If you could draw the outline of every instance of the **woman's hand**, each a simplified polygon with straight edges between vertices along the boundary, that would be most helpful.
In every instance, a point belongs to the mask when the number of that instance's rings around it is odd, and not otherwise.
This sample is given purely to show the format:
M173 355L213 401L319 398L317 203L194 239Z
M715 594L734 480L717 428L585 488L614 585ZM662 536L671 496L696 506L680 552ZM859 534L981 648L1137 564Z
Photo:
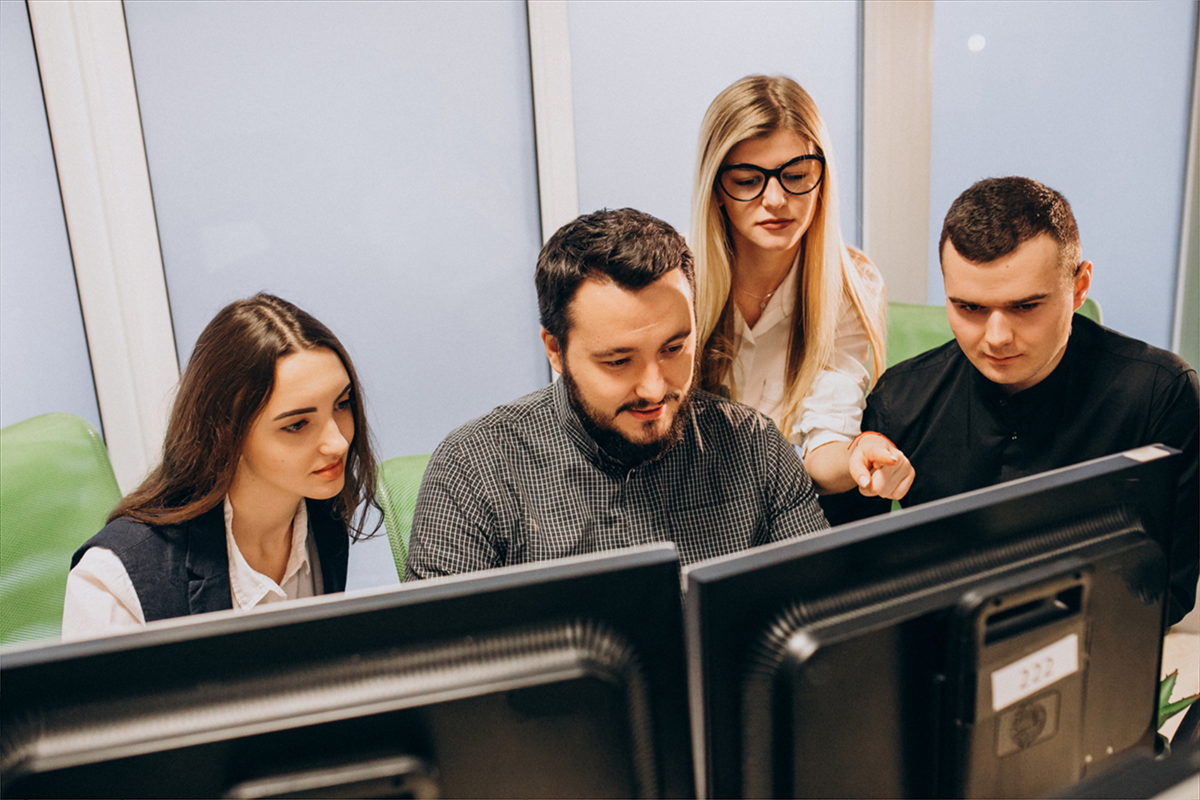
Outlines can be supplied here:
M851 443L848 466L850 475L863 495L899 499L905 496L915 478L915 470L904 453L883 435L875 432L864 432Z
M883 435L875 432L863 432L847 446L842 442L829 442L807 453L803 459L806 470L814 482L817 493L822 495L841 493L856 488L864 495L900 499L907 493L915 476L915 471L907 457Z

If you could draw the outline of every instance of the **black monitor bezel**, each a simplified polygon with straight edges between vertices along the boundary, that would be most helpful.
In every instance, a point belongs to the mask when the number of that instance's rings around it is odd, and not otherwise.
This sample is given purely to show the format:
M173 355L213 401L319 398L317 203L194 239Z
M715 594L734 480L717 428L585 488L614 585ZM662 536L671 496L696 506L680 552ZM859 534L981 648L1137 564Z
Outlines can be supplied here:
M1179 451L1163 445L1152 445L1047 472L838 527L821 533L689 565L683 569L685 589L684 619L696 784L700 796L736 796L740 785L740 712L728 689L741 684L728 653L744 645L761 621L788 603L831 595L845 587L848 570L861 570L882 576L919 566L923 559L945 554L955 530L970 527L974 538L958 543L959 552L994 546L1023 535L1030 525L1039 527L1084 516L1099 503L1130 504L1152 538L1169 554L1171 509ZM1052 500L1053 510L1047 515L1046 505L1027 502L1038 494Z
M313 599L265 611L151 625L139 632L109 638L9 649L0 661L6 717L47 702L58 706L109 696L130 696L143 687L149 693L185 689L202 681L235 681L267 669L280 669L342 652L348 654L418 646L520 627L543 620L583 619L606 625L631 640L645 669L652 705L658 779L664 796L693 796L684 671L678 555L672 543L658 543L621 550L412 583L388 591ZM325 642L318 654L306 643L317 640ZM221 655L236 651L236 661Z

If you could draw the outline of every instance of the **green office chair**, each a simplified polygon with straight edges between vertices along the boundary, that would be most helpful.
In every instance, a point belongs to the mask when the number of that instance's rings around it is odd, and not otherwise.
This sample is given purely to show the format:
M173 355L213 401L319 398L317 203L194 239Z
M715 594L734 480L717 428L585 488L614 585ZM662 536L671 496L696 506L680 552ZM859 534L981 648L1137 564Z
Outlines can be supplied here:
M887 368L927 351L941 345L953 338L944 306L890 302L888 309Z
M1099 324L1103 325L1101 308L1098 302L1089 297L1084 300L1084 304L1075 312Z
M942 344L953 338L944 306L900 303L888 303L888 322L887 367L892 366ZM1102 316L1099 303L1088 297L1076 312L1102 325Z
M73 552L102 527L121 496L105 446L98 433L86 421L67 413L44 414L0 429L0 645L60 636L66 580Z
M400 579L403 582L410 533L417 494L430 454L422 454L392 458L379 463L377 478L377 497L384 514L385 527Z

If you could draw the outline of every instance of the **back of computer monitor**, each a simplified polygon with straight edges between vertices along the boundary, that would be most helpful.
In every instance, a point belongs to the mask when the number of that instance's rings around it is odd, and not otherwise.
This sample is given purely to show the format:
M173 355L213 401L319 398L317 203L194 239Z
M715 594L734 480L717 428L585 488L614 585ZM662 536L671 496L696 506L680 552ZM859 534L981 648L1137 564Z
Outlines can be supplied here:
M738 556L687 568L685 612L698 787L710 797L1030 797L1062 790L1124 751L1152 748L1167 566L1162 542L1173 492L1174 463L1164 450L1132 457L1116 456Z
M588 556L408 586L392 592L148 631L124 637L11 653L3 660L3 749L0 764L4 796L455 797L684 797L693 794L688 743L677 556L671 545L654 545L612 555Z

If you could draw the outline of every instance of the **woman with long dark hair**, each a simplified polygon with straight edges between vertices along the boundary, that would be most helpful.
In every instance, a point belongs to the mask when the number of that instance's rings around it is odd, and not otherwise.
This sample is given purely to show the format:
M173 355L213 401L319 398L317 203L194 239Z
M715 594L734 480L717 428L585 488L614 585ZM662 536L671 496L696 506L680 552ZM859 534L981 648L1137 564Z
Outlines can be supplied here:
M110 515L108 525L75 553L67 585L63 624L63 638L93 637L137 629L149 621L219 610L245 609L273 602L341 591L345 588L349 538L362 538L367 507L374 506L375 470L359 381L344 347L327 327L289 302L265 293L222 308L201 334L182 377L166 433L161 464Z

